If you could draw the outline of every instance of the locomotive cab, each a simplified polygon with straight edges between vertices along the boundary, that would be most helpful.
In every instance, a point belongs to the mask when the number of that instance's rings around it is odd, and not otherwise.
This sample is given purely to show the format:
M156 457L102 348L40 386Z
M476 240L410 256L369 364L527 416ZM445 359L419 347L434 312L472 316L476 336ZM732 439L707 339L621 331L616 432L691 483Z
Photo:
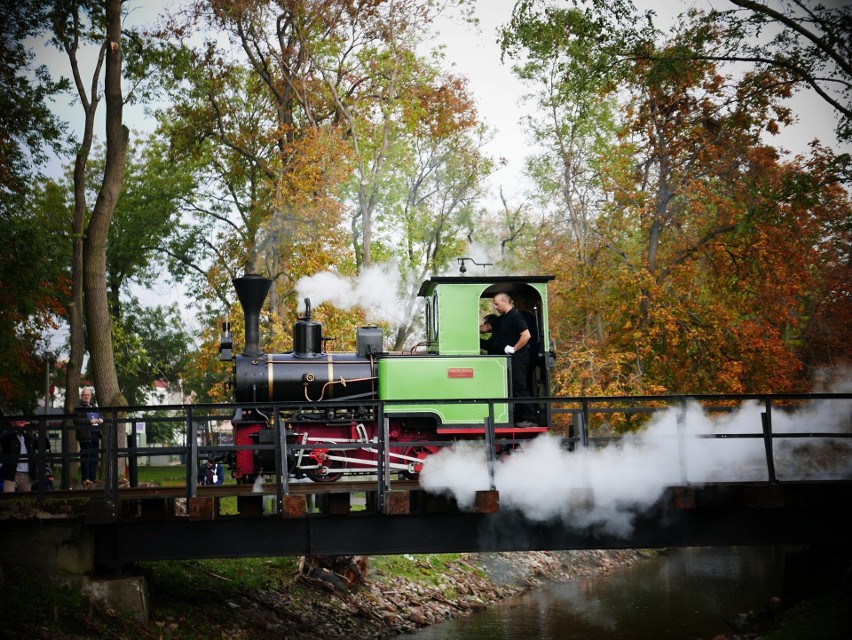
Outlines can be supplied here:
M430 415L439 426L473 427L482 425L486 417L491 417L496 426L513 424L513 407L510 402L492 402L492 416L488 404L466 404L460 401L478 398L507 399L512 398L510 360L504 355L482 355L480 345L480 326L484 309L490 309L491 299L498 293L506 293L517 303L523 304L532 319L530 331L537 339L532 348L530 392L533 397L549 397L553 361L548 327L547 306L547 283L553 280L553 276L465 276L455 277L437 276L423 282L418 295L425 299L427 359L416 360L417 356L379 360L379 397L384 400L445 399L452 401L439 405L390 405L385 408L387 414L399 416ZM536 405L540 425L550 425L549 405Z

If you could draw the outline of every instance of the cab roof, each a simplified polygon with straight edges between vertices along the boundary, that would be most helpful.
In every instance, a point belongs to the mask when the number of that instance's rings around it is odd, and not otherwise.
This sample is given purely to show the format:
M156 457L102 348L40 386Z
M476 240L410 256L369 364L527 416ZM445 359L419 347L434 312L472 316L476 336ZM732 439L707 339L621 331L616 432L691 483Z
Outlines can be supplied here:
M480 284L489 285L483 292L483 297L489 297L499 292L505 292L511 294L524 285L546 283L555 279L554 275L535 276L531 275L525 276L507 276L435 276L423 282L418 292L418 296L426 296L436 285L445 284Z

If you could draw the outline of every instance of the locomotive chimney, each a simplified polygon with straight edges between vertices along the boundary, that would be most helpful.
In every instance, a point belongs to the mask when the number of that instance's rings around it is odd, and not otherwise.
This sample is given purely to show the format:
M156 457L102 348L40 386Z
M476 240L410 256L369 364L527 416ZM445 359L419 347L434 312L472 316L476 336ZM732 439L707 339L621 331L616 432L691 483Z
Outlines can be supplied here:
M257 274L248 274L232 280L243 309L245 324L245 343L243 355L250 356L257 356L263 353L259 347L259 314L267 294L272 284L272 280L263 277Z

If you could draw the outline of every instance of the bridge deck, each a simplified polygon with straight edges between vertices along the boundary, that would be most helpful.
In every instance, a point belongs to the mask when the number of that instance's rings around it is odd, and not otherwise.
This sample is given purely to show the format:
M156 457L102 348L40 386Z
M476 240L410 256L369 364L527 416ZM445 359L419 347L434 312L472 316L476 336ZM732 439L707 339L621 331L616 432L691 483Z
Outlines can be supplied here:
M397 513L383 513L372 509L352 510L352 495L367 494L362 486L294 485L291 498L304 503L306 495L313 495L319 506L316 511L305 510L294 516L269 504L274 493L248 493L244 487L203 487L184 510L176 512L174 506L182 493L180 488L129 488L119 490L118 519L113 518L114 505L95 492L75 492L62 502L79 506L45 519L42 507L27 513L22 504L40 505L20 498L0 500L0 534L4 537L73 521L94 532L96 562L106 565L119 565L142 560L303 555L367 555L477 551L513 551L555 549L643 548L780 544L848 544L852 539L852 527L847 516L852 505L852 481L783 483L722 483L700 486L669 487L653 508L636 514L628 531L614 532L595 527L575 528L559 520L534 521L513 510L497 510L490 513L460 512L452 499L429 495L408 482L406 489L395 489ZM219 516L214 509L216 498L236 495L242 508L238 515ZM590 507L581 491L572 496L572 509L580 512Z

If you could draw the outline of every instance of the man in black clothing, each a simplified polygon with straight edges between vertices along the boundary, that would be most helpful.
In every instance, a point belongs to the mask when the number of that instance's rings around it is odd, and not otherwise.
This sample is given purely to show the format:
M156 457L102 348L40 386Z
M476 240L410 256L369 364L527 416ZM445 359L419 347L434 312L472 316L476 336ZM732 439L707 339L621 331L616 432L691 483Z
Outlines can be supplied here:
M98 456L100 446L102 418L93 402L91 389L84 387L81 391L79 401L74 411L73 421L76 428L76 436L80 449L82 483L87 488L93 485L97 478Z
M224 470L223 465L219 463L211 456L208 456L205 464L201 465L198 472L197 480L200 485L207 485L211 486L224 484Z
M511 298L505 293L499 293L493 297L494 308L500 314L498 322L492 327L493 331L492 336L494 348L497 353L504 353L511 356L512 362L512 375L513 397L522 399L531 397L528 387L527 374L529 359L528 344L531 338L531 334L526 322L520 312L514 308ZM516 426L525 427L536 426L536 416L533 406L527 403L516 403L515 408Z
M0 461L2 468L3 492L29 492L39 480L37 453L40 449L48 456L50 451L47 442L39 443L39 437L24 428L30 425L21 415L15 415L8 420L12 428L0 436Z

